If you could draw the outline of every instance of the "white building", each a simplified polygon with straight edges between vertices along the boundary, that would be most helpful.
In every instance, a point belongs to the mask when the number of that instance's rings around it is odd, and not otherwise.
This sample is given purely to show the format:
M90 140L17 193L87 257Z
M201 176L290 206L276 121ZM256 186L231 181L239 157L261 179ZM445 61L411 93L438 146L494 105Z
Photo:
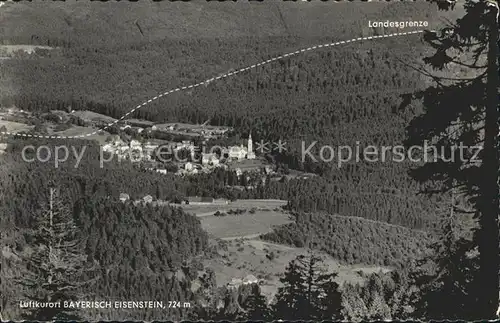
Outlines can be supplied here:
M144 144L144 150L149 154L153 154L159 146L159 145L149 142L148 142Z
M189 175L198 174L199 172L198 167L202 168L201 167L200 165L197 165L191 162L187 162L179 168L177 174L182 175Z
M241 160L245 158L247 154L247 149L242 145L240 146L231 146L226 153L229 155L227 156L231 159L234 159Z
M216 166L219 164L219 160L216 155L217 154L211 153L202 153L202 164L205 165L211 165Z
M188 140L185 140L179 143L176 143L174 150L174 151L177 150L185 149L189 150L194 149L194 146L192 142Z
M106 144L102 147L102 150L105 152L110 152L110 153L114 152L115 148L114 144L110 143L108 143Z
M127 157L131 160L136 160L134 161L143 160L151 160L151 156L149 152L150 151L144 150L142 145L140 141L134 140L130 141L128 149L122 149L121 148L122 152L129 154L128 155Z
M175 152L177 152L181 150L186 150L190 151L190 155L191 159L194 159L195 153L196 148L192 142L187 140L188 141L183 141L180 143L175 143L175 147L174 145L173 150Z
M242 283L245 285L248 284L254 284L258 283L258 280L254 275L250 274L248 275L244 278Z
M237 289L243 283L242 279L236 278L232 278L231 282L229 283L228 283L227 287L230 289Z
M119 136L112 136L109 141L102 147L103 151L108 152L114 153L116 150L121 151L121 147L126 147L124 142L123 142Z
M231 282L228 283L227 286L230 289L236 289L240 286L242 285L255 284L259 282L259 281L254 275L248 274L244 279L236 278L232 278Z
M255 159L255 154L253 150L253 143L251 133L250 133L248 138L247 145L247 154L246 158L249 159Z
M241 160L246 158L247 159L255 159L255 154L253 150L253 143L251 134L250 133L247 142L247 147L242 146L244 145L236 146L231 146L226 150L223 153L228 155L228 158L232 159Z
M130 144L129 145L131 149L138 148L142 148L142 146L140 142L136 140L131 140Z

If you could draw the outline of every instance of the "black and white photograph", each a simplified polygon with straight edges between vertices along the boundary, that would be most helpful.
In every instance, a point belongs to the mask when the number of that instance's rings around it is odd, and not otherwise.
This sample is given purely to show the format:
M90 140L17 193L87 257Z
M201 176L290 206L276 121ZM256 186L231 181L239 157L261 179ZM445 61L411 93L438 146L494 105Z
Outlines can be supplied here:
M331 321L338 322L463 320L500 320L500 223L499 0L333 1L329 0L0 0L0 322L40 321L192 321Z

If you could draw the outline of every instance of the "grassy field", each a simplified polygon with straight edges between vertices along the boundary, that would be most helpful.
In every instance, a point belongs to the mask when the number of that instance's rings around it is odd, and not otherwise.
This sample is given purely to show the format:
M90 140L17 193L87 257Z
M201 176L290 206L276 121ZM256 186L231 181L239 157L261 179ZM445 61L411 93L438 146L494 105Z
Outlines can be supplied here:
M126 123L137 125L143 127L150 127L155 124L152 121L136 119L124 119L123 122Z
M177 122L179 123L170 123L156 124L157 127L160 128L176 127L177 129L196 130L200 130L204 129L206 130L225 129L230 127L221 127L208 125L196 124L192 124Z
M62 136L76 136L91 133L97 130L97 128L89 127L78 126L72 125L72 127L66 130L52 133L55 135ZM87 137L83 137L83 139L93 140L97 141L100 145L104 145L107 138L110 134L105 131L100 131L100 132Z
M261 159L254 159L252 160L244 159L240 161L234 161L228 162L228 166L232 169L236 169L238 168L242 171L247 171L257 169L264 167L270 164L266 161Z
M23 131L27 131L31 130L34 126L32 126L22 123L14 122L3 120L0 119L0 127L5 126L7 130L7 132L15 133Z
M230 282L232 278L243 278L247 275L251 274L265 282L261 286L263 294L270 300L281 285L279 280L289 262L297 256L303 254L307 254L307 250L303 248L293 248L281 245L269 243L258 240L234 240L232 241L227 241L227 250L219 251L219 255L214 258L205 261L205 266L210 267L215 270L217 285L223 286ZM382 270L387 272L391 268L386 268L374 266L352 265L353 266L342 265L330 256L317 252L322 257L329 270L338 272L337 280L340 285L345 282L358 283L362 283L363 279L357 272L371 273Z
M90 111L76 111L70 114L72 114L73 115L87 121L100 121L110 123L117 121L114 118L101 114Z
M272 231L273 226L285 224L291 222L287 214L282 212L268 211L257 211L253 214L248 212L240 215L214 216L205 216L200 219L203 229L215 237L225 239L233 239L236 237L254 236Z
M79 126L72 125L72 127L63 131L54 132L51 126L48 128L49 132L48 133L49 135L66 136L74 136L86 134L91 133L97 130L96 128ZM0 127L5 126L8 132L13 133L24 131L28 131L32 130L35 126L24 124L26 123L13 122L0 119ZM104 131L100 131L100 132L88 137L83 137L83 139L93 140L97 141L101 145L105 144L105 140L110 134Z
M37 49L39 49L50 50L54 48L48 46L28 45L0 45L0 56L10 56L19 51L22 51L28 54L32 54Z
M261 199L248 199L244 200L238 200L224 204L195 204L179 205L187 212L199 217L204 229L215 238L228 239L233 239L239 237L257 236L271 231L273 226L285 224L291 222L288 215L282 208L288 202L283 200ZM226 212L239 209L247 211L243 214L235 215L229 214L225 216L214 216L215 211ZM251 208L255 210L255 213L250 213Z
M262 199L248 199L244 200L238 200L231 202L227 204L197 204L177 205L181 207L186 211L193 214L199 217L203 217L213 215L216 211L225 212L231 210L242 209L246 209L248 212L252 207L262 211L269 210L280 209L287 204L287 201L282 200Z

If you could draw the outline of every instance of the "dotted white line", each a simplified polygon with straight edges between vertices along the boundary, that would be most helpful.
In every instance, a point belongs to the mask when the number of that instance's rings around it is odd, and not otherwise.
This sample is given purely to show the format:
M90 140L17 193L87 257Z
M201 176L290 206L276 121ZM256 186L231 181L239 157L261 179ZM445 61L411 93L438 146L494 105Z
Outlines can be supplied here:
M369 36L331 43L321 45L317 45L281 55L253 65L215 77L205 80L205 81L190 85L176 88L157 95L154 97L140 104L122 116L122 117L107 125L103 128L87 134L70 136L58 136L56 135L50 136L27 134L14 133L10 132L0 132L0 135L7 135L33 138L54 139L74 139L88 137L98 133L100 131L105 130L110 127L121 121L129 115L144 106L162 97L179 91L193 88L234 75L287 57L314 50L319 48L335 46L348 43L366 40L416 34L425 32L423 30L415 30L406 32L396 33L377 36Z

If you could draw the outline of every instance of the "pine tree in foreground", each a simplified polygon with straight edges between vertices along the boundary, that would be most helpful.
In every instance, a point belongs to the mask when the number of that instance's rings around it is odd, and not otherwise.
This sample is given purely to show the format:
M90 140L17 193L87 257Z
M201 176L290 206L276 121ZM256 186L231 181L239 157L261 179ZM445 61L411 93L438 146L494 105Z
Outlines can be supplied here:
M323 274L318 277L318 281L323 291L322 295L320 297L318 306L320 310L320 315L318 319L329 320L339 320L343 319L342 314L342 295L339 289L339 284L335 280L337 273L330 273L326 274Z
M417 94L416 98L423 100L425 112L413 120L408 128L409 136L408 145L420 145L427 139L435 148L445 148L449 155L433 162L427 163L412 174L421 182L442 184L432 188L431 192L448 192L454 190L467 196L469 201L474 207L473 214L478 223L471 246L478 251L478 268L471 284L441 289L453 293L447 296L442 293L440 297L426 300L428 304L435 302L436 315L448 315L443 313L442 300L457 297L456 291L464 295L461 299L469 310L468 317L460 317L461 320L495 319L499 301L499 270L500 266L499 227L499 197L498 174L499 169L498 146L498 136L499 50L498 1L488 0L466 0L463 4L466 14L455 22L437 32L427 32L425 38L435 51L433 55L425 59L425 63L435 70L446 72L450 66L465 68L468 75L460 78L444 75L437 76L423 68L418 69L434 81L435 85ZM433 0L443 9L449 9L456 5L455 1ZM453 273L441 271L450 277L438 277L452 285L457 283ZM478 158L473 155L478 150L470 149L455 149L459 147L478 147L482 147ZM466 263L455 263L455 266L464 267ZM449 313L458 305L450 305Z
M271 319L268 306L267 307L267 302L266 297L261 294L260 288L257 284L253 284L252 289L250 294L247 298L245 302L245 319L252 321L267 321Z
M307 313L303 312L306 305L306 297L305 282L301 272L298 261L295 259L288 264L284 276L280 280L284 287L279 288L276 298L277 300L274 306L274 316L276 319L289 320L300 320L302 319L307 320Z
M341 304L342 298L338 289L339 285L335 281L337 273L328 273L324 267L323 259L311 253L306 256L302 254L290 262L286 270L285 275L281 280L284 286L278 290L276 297L277 300L274 306L274 317L285 320L337 320L341 319Z
M433 255L419 260L419 269L412 272L411 277L420 290L419 297L413 300L413 305L415 309L414 318L437 319L454 319L475 318L475 299L469 295L474 295L474 279L478 271L476 257L472 257L469 252L474 242L459 235L463 231L456 217L461 215L455 213L455 206L452 201L449 216L442 219L440 238L430 246L433 251Z
M39 303L38 305L49 303L60 304L53 307L42 307L30 306L28 311L24 315L25 319L44 321L51 320L77 320L83 318L76 310L63 307L64 301L74 301L83 297L83 286L91 282L87 278L93 267L87 263L86 255L82 253L81 243L77 235L77 228L75 224L69 207L65 205L59 193L56 189L51 188L47 205L40 214L35 215L33 229L27 233L27 240L31 250L20 255L23 264L22 275L16 279L23 291L26 298L25 302Z
M342 296L342 314L345 319L350 322L359 322L366 318L368 311L368 309L364 301L361 297L358 289L354 286L350 284L346 284L343 291Z

